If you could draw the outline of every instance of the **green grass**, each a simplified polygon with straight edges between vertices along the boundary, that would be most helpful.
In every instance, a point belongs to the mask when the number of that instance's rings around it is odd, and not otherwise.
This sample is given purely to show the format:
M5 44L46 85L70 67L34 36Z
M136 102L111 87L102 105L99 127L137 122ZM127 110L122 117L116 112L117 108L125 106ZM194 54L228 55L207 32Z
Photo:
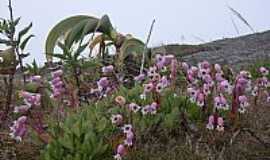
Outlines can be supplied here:
M270 69L270 60L261 60L263 61L259 61L254 64L255 65L250 66L249 70L250 70L251 73L253 78L255 79L259 77L261 77L261 75L259 71L259 68L262 67L262 66L268 68L266 69ZM268 79L270 79L270 73L268 76Z

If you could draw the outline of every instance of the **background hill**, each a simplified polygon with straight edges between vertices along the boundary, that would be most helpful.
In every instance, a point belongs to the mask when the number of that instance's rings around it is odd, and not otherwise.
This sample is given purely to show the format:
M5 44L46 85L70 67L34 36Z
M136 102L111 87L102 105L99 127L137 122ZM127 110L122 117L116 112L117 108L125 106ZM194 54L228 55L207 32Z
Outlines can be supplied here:
M239 37L219 40L199 45L186 45L172 44L153 48L154 53L163 52L170 53L175 55L179 58L192 64L195 64L203 60L207 60L212 63L227 64L231 66L236 69L240 69L240 68L249 66L255 62L270 59L270 31L266 31L264 32L258 33Z

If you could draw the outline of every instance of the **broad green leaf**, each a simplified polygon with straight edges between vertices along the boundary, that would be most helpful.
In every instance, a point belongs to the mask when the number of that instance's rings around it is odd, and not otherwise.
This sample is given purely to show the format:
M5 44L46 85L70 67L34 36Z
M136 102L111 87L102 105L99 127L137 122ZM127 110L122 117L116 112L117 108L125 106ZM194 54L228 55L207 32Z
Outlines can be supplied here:
M52 61L52 57L51 55L54 51L54 49L59 38L63 37L66 33L70 31L74 26L83 20L88 19L92 19L98 21L98 19L90 16L83 15L79 15L77 16L73 16L65 19L60 22L55 26L50 31L46 40L45 48L45 52L47 60L48 61Z
M100 20L98 24L98 26L97 30L100 32L104 33L114 40L116 40L116 35L117 35L116 31L113 27L109 18L108 15L104 15Z
M82 38L83 38L84 35L82 35L83 30L86 25L87 24L89 20L87 19L85 19L81 21L76 25L74 26L68 34L66 40L65 38L65 43L68 49L69 48L70 48L74 42L76 42Z

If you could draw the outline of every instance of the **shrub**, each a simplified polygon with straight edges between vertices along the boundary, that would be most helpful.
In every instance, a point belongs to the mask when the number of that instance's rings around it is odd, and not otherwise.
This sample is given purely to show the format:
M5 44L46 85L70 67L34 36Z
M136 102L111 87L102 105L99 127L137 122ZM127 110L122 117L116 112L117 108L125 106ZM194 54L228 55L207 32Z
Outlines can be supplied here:
M52 132L54 139L47 146L43 153L43 160L51 160L53 159L58 160L79 160L102 159L111 158L112 147L110 143L110 137L113 132L112 126L110 122L106 117L102 106L92 105L93 106L88 106L78 113L70 116L62 123L53 127Z

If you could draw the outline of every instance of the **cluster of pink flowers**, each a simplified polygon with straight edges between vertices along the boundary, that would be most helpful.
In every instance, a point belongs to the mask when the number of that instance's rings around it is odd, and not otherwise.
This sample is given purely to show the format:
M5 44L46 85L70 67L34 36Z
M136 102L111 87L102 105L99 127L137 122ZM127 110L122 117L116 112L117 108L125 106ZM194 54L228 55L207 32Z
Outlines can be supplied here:
M239 113L245 113L246 111L246 109L249 105L248 98L244 95L238 97L239 104L239 108L238 109Z
M222 68L219 64L216 64L212 67L207 61L203 61L196 66L189 66L186 62L181 63L182 68L186 76L187 82L188 80L187 94L190 100L195 103L199 106L203 108L205 107L207 97L213 96L214 106L214 114L217 115L219 110L229 110L232 104L232 113L234 114L238 111L240 113L244 113L249 105L248 98L244 95L251 90L252 86L251 79L251 74L247 71L241 71L236 77L235 84L231 85L228 80L223 77L225 77ZM224 130L223 123L223 118L216 116L210 116L208 121L207 128L212 129L217 128L217 130ZM265 86L269 83L265 76L267 75L267 69L261 68L262 75L264 75L264 77L259 80L259 84ZM257 91L259 86L254 87L253 94L257 96ZM232 93L232 102L228 101L228 97L231 97Z
M112 91L114 87L111 82L109 77L112 76L113 76L115 75L111 73L114 73L114 69L113 65L110 65L102 67L101 72L102 70L103 75L104 76L100 78L97 82L97 88L91 90L91 94L94 94L100 97L100 98L105 97L106 97L108 93Z
M132 125L130 124L125 124L122 128L124 135L125 133L125 138L124 143L126 146L131 147L133 145L134 135L133 131L132 130Z
M51 73L52 77L51 83L52 89L53 92L51 97L57 99L59 99L65 92L65 87L64 83L62 79L63 71L61 70L57 70Z
M166 68L167 66L171 65L172 60L175 59L174 55L165 55L163 56L159 54L157 54L155 58L155 63L156 67L160 70L162 69L166 70Z
M99 91L102 92L100 91L104 91L108 90L108 89L110 82L108 78L109 77L103 77L99 79L97 83Z
M128 105L128 109L133 112L136 113L139 111L140 111L141 108L142 107L135 103L131 103Z
M240 72L236 77L236 79L233 90L232 110L231 112L234 114L238 111L240 113L245 113L248 106L249 106L248 99L245 94L250 91L252 90L251 76L250 72L246 71L240 71Z
M19 94L19 96L23 98L25 104L20 106L16 106L14 112L17 113L23 113L27 111L32 107L30 106L39 106L40 104L41 98L41 94L37 93L33 93L25 91L20 91ZM41 76L37 75L36 76L32 76L29 78L29 82L31 83L35 83L39 85L41 85Z
M40 105L41 95L38 93L32 93L25 91L21 91L20 94L21 97L23 98L26 105L31 107L32 106L38 106Z
M157 110L159 106L156 102L153 102L152 104L144 106L141 110L141 111L143 115L147 115L148 114L153 115L157 113Z
M39 75L33 75L35 76L31 76L29 79L29 82L32 82L40 84L42 83L42 79L40 78L43 78Z
M222 117L218 117L217 115L211 115L210 117L209 115L208 123L206 127L207 129L212 130L217 129L215 130L222 132L220 131L224 131L224 121Z
M125 155L127 151L126 152L126 148L125 145L121 144L120 144L117 146L116 153L114 156L114 159L118 160L122 160L122 159Z
M255 86L253 87L252 94L254 97L258 97L260 92L261 93L264 90L268 90L266 89L270 87L270 81L267 76L269 75L269 71L268 69L264 67L260 67L259 70L260 75L261 73L261 77L258 78L255 83ZM267 101L270 101L270 96L269 98L270 92L269 92L266 91L267 97Z
M124 155L126 154L127 148L128 147L132 147L134 142L134 134L133 129L131 124L124 124L124 119L122 115L120 114L114 114L111 116L111 120L112 124L117 126L118 127L122 130L125 137L124 141L120 144L117 146L116 153L114 156L115 159L120 160L121 160ZM146 105L143 107L133 102L128 104L127 105L126 100L125 98L121 96L117 96L115 99L115 101L121 108L125 108L126 109L131 113L141 113L138 111L141 111L142 115L146 115L149 114L151 115L156 114L157 110L159 106L156 102L151 103L153 104L147 105Z
M132 130L132 125L130 124L126 124L122 127L121 128L122 130L125 137L125 138L124 142L118 145L116 149L116 154L114 155L114 159L119 160L121 160L127 153L127 149L128 147L132 147L134 142L133 142L135 137L134 132Z
M172 81L176 78L177 68L178 64L174 56L170 55L162 56L158 54L156 57L156 60L154 66L150 67L146 75L143 73L139 75L133 79L138 82L146 81L143 85L144 89L142 94L140 98L145 99L147 94L153 93L154 94L161 94L164 89L170 85ZM121 127L125 135L124 143L117 146L116 153L114 157L115 159L120 160L126 153L127 148L133 145L134 136L134 132L132 130L132 125L127 124ZM156 114L159 107L159 103L155 102L148 105L142 106L135 103L131 103L127 105L127 108L130 112L137 113L141 110L142 115L152 115ZM111 119L112 123L120 127L123 123L123 116L119 114L115 114L117 115L112 115ZM103 89L109 85L108 79L101 79L98 83L99 88ZM116 97L116 101L122 108L126 102L122 96ZM160 74L167 71L167 68L170 68L170 75L168 80L166 75Z
M260 73L264 76L268 76L269 74L269 70L268 69L264 67L260 67L259 69Z
M23 98L24 104L17 106L14 107L14 113L20 113L26 115L30 109L35 107L40 106L41 102L41 94L39 93L33 93L25 91L20 91L19 94L19 96ZM12 126L10 127L11 133L10 132L11 137L18 141L21 141L23 136L26 134L27 128L27 117L25 116L21 116L16 120L14 121ZM30 77L28 81L31 83L35 83L39 85L41 85L42 81L41 80L41 76L38 75Z
M10 128L11 131L10 136L17 141L21 141L25 134L26 134L27 130L27 118L26 116L22 116L20 117L16 120L14 121L12 126Z
M102 67L102 72L106 74L111 73L115 70L114 69L113 65L110 65Z
M112 83L111 83L109 78L107 77L101 77L97 82L97 84L98 88L96 89L94 89L90 92L93 93L100 95L98 96L101 97L106 97L108 93L109 93L113 90L112 87L113 89Z
M14 111L14 113L25 113L32 107L29 105L21 105L19 106L15 106Z
M143 99L145 99L147 94L150 93L162 94L161 93L162 91L171 84L172 81L175 80L177 71L177 66L178 64L174 56L172 55L168 55L162 56L158 54L156 56L156 60L154 66L148 68L147 77L143 73L134 78L135 80L140 82L144 80L148 80L143 84L144 88L144 90L140 97ZM165 71L167 71L167 68L170 68L170 74L168 78L164 73L162 76L161 72L162 73Z
M124 156L126 153L127 147L132 147L134 142L134 134L133 129L131 124L124 124L123 126L123 116L120 114L115 114L117 115L112 115L111 119L112 123L113 124L120 128L123 133L125 138L123 142L117 146L116 150L116 154L114 155L114 159L119 160L121 160Z
M140 82L144 80L145 80L145 74L141 73L143 74L139 74L139 75L134 77L134 79L136 82Z
M197 104L198 106L203 107L205 106L207 95L208 97L211 93L213 89L215 83L214 80L211 75L211 65L206 61L204 61L200 63L199 62L198 67L194 66L189 67L189 65L187 63L183 62L181 66L182 66L183 70L186 75L186 78L188 82L187 93L191 101ZM219 67L218 65L215 65L218 70L216 74L218 74L222 75L222 71ZM217 97L216 100L220 101Z
M214 102L215 108L219 109L217 110L221 109L225 110L229 110L229 105L226 98L221 94L220 95L214 98Z

